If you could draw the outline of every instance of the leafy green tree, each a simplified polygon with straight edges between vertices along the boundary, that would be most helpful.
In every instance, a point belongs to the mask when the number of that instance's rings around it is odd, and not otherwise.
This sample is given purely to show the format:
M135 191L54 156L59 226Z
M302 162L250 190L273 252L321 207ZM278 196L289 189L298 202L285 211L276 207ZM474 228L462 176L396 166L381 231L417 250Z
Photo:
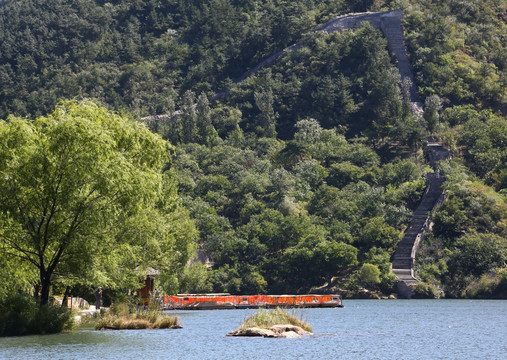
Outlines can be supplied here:
M463 275L470 274L478 276L493 268L501 267L505 266L507 259L507 241L498 235L492 234L481 234L473 231L464 235L457 240L454 245L454 251L449 264L449 272L458 272Z
M240 231L249 239L258 239L261 243L266 245L269 251L276 252L284 249L289 245L295 245L299 239L292 236L294 234L283 234L282 222L284 222L284 218L281 212L273 209L265 209L261 214L252 216L248 224L243 227Z
M364 172L362 168L352 164L347 161L342 163L332 164L329 170L329 175L326 179L329 184L336 187L341 188L351 182L356 182L360 179Z
M0 301L7 298L11 295L20 292L28 294L34 283L37 283L38 274L35 270L27 264L22 262L16 257L3 251L0 254L0 267L2 270L0 273ZM0 238L2 235L2 231L0 228Z
M399 233L397 230L385 223L384 219L381 217L373 217L368 220L361 230L361 233L357 241L360 244L367 247L367 248L376 247L391 249L396 245L399 240Z
M181 117L182 127L182 140L184 143L197 142L197 134L198 136L197 127L197 115L195 101L195 93L190 90L185 92L183 99L183 112Z
M364 131L371 138L380 140L393 135L395 125L404 119L403 103L403 99L400 87L400 75L397 69L390 69L384 70L377 74L372 86L373 87L371 96L369 98L369 108L373 111L375 116L371 125L367 127Z
M56 275L68 278L95 280L113 286L135 284L137 280L136 268L152 266L174 274L183 267L193 254L195 229L177 200L174 183L162 171L168 159L169 145L144 126L110 112L90 102L71 102L60 103L52 114L29 121L12 117L0 123L0 219L1 229L0 246L3 253L13 256L37 271L41 288L41 305L47 304L51 286Z
M439 112L442 108L442 102L439 96L434 94L426 98L425 103L424 118L426 121L429 132L433 132L438 124L439 120Z
M197 125L198 143L207 145L211 144L213 139L217 137L218 135L212 123L211 116L211 111L208 100L205 94L202 94L198 97L196 107Z
M196 262L185 268L181 277L179 280L179 288L181 292L188 293L207 293L212 291L212 284L208 280L208 270L205 265L200 262Z
M347 269L349 267L357 265L357 255L358 251L354 246L347 244L334 241L325 241L319 243L316 248L315 255L314 254L315 265L319 268L322 278L326 280L329 285L332 279L339 271Z
M317 120L309 118L311 119L304 119L297 122L295 126L297 131L294 136L294 141L302 147L306 147L317 142L321 139L323 129Z
M256 91L254 95L256 105L260 111L257 130L258 133L267 137L276 137L276 115L273 108L273 104L274 100L273 93L271 89L257 92Z
M462 233L468 221L465 211L463 209L464 206L462 201L456 197L446 202L438 211L435 215L434 223L435 221L434 230L435 234L443 236L447 238L452 238L456 237Z
M366 262L377 266L383 275L389 273L391 264L390 261L390 254L386 249L382 248L372 247L366 254Z
M448 281L448 291L450 295L456 296L460 296L467 286L475 280L479 279L481 275L485 274L493 269L504 267L507 261L507 243L504 238L495 234L480 234L475 231L471 231L457 239L450 252L450 256L448 262L448 273L444 274Z
M327 175L327 171L320 163L313 159L305 160L299 163L294 169L294 173L296 180L296 186L295 195L297 199L302 200L309 200L312 194L322 183L324 179Z
M216 104L213 108L210 109L210 116L212 120L212 124L218 133L221 138L225 138L232 132L239 130L239 125L242 120L242 114L240 110L236 108L220 104Z
M381 281L380 279L380 275L381 273L379 269L376 265L366 263L364 264L363 264L359 271L359 279L362 285L366 286L367 287L375 287L379 285Z
M466 111L471 118L456 128L458 131L458 145L462 146L464 157L467 161L467 164L474 173L489 183L499 182L499 174L505 167L507 160L507 153L504 146L507 142L507 121L505 117L495 116L489 111L475 112L477 111Z
M314 266L314 249L302 246L288 248L278 259L273 259L271 263L268 263L268 268L272 269L270 274L272 286L276 292L306 292L309 286L320 283L322 278L319 275L320 270Z

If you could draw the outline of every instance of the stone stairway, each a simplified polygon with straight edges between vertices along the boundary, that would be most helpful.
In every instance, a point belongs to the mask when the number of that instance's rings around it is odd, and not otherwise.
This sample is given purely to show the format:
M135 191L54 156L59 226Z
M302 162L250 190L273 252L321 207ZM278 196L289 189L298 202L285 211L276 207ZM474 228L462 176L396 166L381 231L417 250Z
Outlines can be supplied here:
M414 277L413 268L416 253L420 242L425 231L428 227L430 219L430 214L440 201L442 196L442 188L441 186L444 181L444 177L437 172L428 175L428 187L419 205L414 213L410 224L405 231L402 239L399 243L395 252L392 258L392 271L398 278L398 279L410 284L414 284L419 281Z
M437 161L443 160L450 157L450 152L440 144L436 143L433 138L429 137L425 148L426 154L430 164L436 172L427 175L427 188L425 193L422 198L421 202L413 214L412 221L405 231L402 239L399 243L395 252L392 258L392 271L400 281L398 284L398 292L401 296L409 298L413 295L413 291L411 287L419 282L414 275L414 264L416 255L420 242L423 238L425 232L429 226L431 214L435 209L443 200L443 194L442 185L445 180L445 178L437 167Z
M412 103L419 103L419 99L418 97L414 79L410 66L410 64L406 50L403 30L401 24L401 19L402 15L401 11L394 11L382 15L381 20L380 27L388 41L388 47L390 51L397 60L398 62L398 67L402 80L406 79L410 80L411 87L410 88L410 98Z

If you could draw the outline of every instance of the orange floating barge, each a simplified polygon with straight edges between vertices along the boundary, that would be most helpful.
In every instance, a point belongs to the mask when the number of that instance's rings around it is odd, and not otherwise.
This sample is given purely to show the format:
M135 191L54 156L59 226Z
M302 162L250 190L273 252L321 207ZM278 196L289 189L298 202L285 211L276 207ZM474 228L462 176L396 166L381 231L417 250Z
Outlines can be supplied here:
M340 295L315 295L311 294L305 295L231 295L227 293L221 294L189 294L167 295L163 297L163 305L164 309L181 310L230 309L263 308L274 308L278 307L289 308L314 308L343 307L342 300Z

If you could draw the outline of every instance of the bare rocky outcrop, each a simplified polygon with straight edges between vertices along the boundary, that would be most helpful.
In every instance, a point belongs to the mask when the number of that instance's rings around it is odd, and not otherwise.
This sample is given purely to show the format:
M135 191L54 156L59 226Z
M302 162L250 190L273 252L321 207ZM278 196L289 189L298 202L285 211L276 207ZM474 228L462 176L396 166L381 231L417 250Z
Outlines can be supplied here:
M289 324L285 324L281 325L275 325L268 329L261 328L257 327L253 327L244 329L238 329L231 332L226 335L228 336L235 336L258 337L281 338L298 338L304 335L310 335L313 334L297 326Z

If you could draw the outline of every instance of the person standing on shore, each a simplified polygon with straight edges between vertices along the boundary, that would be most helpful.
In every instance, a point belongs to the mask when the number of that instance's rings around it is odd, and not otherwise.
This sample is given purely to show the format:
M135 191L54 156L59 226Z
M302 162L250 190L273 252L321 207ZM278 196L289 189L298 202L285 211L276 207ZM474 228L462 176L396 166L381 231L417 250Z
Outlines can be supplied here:
M102 287L98 287L98 289L95 294L96 298L96 309L99 310L100 310L102 298Z

